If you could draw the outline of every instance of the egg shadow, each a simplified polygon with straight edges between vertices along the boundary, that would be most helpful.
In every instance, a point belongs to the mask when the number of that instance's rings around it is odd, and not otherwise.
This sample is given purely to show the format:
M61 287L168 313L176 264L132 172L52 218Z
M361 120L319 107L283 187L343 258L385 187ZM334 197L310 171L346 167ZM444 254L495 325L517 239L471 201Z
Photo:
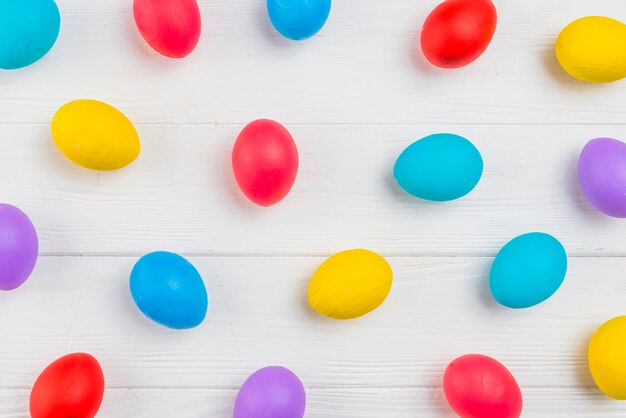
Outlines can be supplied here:
M595 384L589 369L587 361L585 361L575 369L576 379L580 387L584 388L584 396L597 402L609 402L612 400L604 395L598 387ZM587 359L588 357L588 350L590 342L595 332L595 331L586 332L586 338L580 339L580 345L576 353L577 357Z
M249 214L253 213L256 205L247 199L237 184L233 171L232 160L232 145L230 148L227 144L235 144L236 136L233 138L223 138L222 143L226 145L224 147L220 152L222 157L217 159L220 165L219 171L227 194L237 207L239 209ZM266 208L259 208L260 209L268 209Z
M135 21L132 10L124 24L124 29L126 33L127 39L132 40L135 54L141 57L143 63L144 63L160 73L167 73L173 71L180 71L181 61L193 62L190 58L198 47L198 44L189 56L181 58L173 58L165 56L153 49L143 37L140 32ZM201 38L199 42L203 39Z
M400 202L405 202L415 199L400 187L394 175L393 171L390 173L386 173L386 174L383 180L387 190L390 192L394 199Z
M605 84L611 84L609 83L594 83L582 81L577 79L566 72L559 62L556 55L555 50L553 45L549 45L544 50L542 54L542 58L545 69L546 68L549 75L555 82L566 88L581 91L594 91L600 88L606 88Z
M445 74L446 70L437 67L428 61L422 50L421 43L421 33L424 20L420 19L415 26L417 29L411 32L411 40L408 46L411 52L412 61L415 67L423 74L429 76L435 76Z
M491 292L490 285L490 273L494 258L492 257L484 257L484 262L480 264L483 266L480 273L477 278L478 283L478 299L482 306L492 313L502 312L503 306L496 301Z
M599 211L589 202L589 201L583 193L578 176L578 168L579 154L573 152L570 156L565 176L565 180L568 190L568 196L570 200L580 211L587 220L596 224L605 224L611 219Z
M431 385L427 388L434 393L434 396L429 396L428 398L431 405L433 409L437 411L437 416L442 417L453 417L455 416L446 399L442 384L443 380L443 376L446 365L442 364L439 369L441 372L437 374L437 376L432 378Z
M307 319L313 321L317 324L325 324L331 321L336 321L326 317L315 311L309 303L308 296L308 290L310 281L319 266L312 266L307 272L306 278L307 282L303 277L303 287L298 288L300 293L298 298L300 301L301 308L304 313L307 317ZM313 260L316 260L315 256L310 258Z
M265 1L256 2L255 16L258 24L261 29L263 38L265 39L275 46L288 47L303 41L296 41L290 40L281 35L274 27L270 19Z
M414 211L416 215L431 214L435 213L434 210L438 214L445 214L456 207L455 201L439 202L426 200L412 195L403 189L398 183L393 173L393 169L391 172L386 174L383 180L386 187L385 188L396 201L403 204L406 208Z

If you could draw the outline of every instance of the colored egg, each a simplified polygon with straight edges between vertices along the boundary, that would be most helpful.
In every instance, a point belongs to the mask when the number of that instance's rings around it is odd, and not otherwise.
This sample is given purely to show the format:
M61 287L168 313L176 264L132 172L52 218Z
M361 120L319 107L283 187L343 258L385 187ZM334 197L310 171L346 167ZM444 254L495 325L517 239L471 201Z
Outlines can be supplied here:
M610 138L596 138L587 143L580 156L578 166L578 175L582 191L592 205L600 211L610 216L621 218L626 218L626 143Z
M104 393L104 378L102 370L98 362L93 356L83 353L73 353L60 358L48 366L37 379L32 389L30 397L30 412L32 418L92 418L96 416L102 402Z
M138 135L133 125L128 118L115 108L105 103L94 100L78 100L66 104L59 109L53 119L51 129L54 141L59 150L69 159L75 163L88 169L105 171L123 168L135 160L140 153L140 144Z
M497 11L491 0L446 0L435 8L426 19L421 32L421 48L426 58L434 65L438 67L452 69L466 66L473 62L483 54L489 45L495 33L497 22Z
M522 412L523 400L520 388L514 377L507 368L495 359L482 355L473 354L460 357L451 362L445 371L443 383L445 396L450 406L459 417L466 418L519 418Z
M201 31L201 17L197 0L134 0L133 8L135 21L141 35L154 50L163 55L172 58L182 58L188 56L195 48L199 42Z
M36 231L32 223L26 214L16 207L8 204L0 204L0 290L6 291L15 289L24 283L31 274L35 266L38 255L38 239Z
M399 185L408 193L422 199L441 202L457 199L466 195L475 188L481 178L483 170L483 162L480 152L471 142L460 136L452 134L434 134L417 141L404 150L397 160L394 169L394 175Z
M591 374L597 386L609 397L619 400L626 400L626 316L622 316L610 320L601 326L592 337L588 351L588 362Z
M232 165L235 178L240 189L248 199L261 206L271 206L284 199L293 186L297 175L299 160L296 144L287 129L277 122L270 120L256 120L245 127L236 140L232 153Z
M362 249L355 249L338 253L326 260L315 272L309 286L308 295L308 300L311 307L321 314L331 318L344 320L360 317L372 311L382 304L387 297L391 289L393 276L391 267L385 259L374 252Z
M527 308L538 304L546 300L554 294L561 285L565 277L567 269L567 256L565 250L559 241L549 234L535 232L519 236L507 243L500 251L493 262L490 273L490 290L497 302L510 308Z
M626 77L626 29L626 24L614 19L598 16L589 16L574 21L564 28L556 42L556 55L559 62L566 72L580 80L590 82L603 83L616 81Z
M0 5L0 68L10 70L25 67L34 63L46 55L56 42L60 28L60 13L54 0L1 0Z
M130 288L132 296L137 306L147 317L164 326L175 329L187 329L195 327L201 324L206 316L208 305L208 296L203 280L194 266L183 257L173 253L165 252L154 252L143 256L135 265L130 275Z
M285 37L292 40L302 40L310 38L320 31L325 24L329 16L331 9L331 0L267 0L267 7L270 19L276 30Z
M272 366L258 370L247 379L241 387L236 399L233 416L235 418L302 418L305 412L306 402L306 396L304 386L296 375L285 367Z

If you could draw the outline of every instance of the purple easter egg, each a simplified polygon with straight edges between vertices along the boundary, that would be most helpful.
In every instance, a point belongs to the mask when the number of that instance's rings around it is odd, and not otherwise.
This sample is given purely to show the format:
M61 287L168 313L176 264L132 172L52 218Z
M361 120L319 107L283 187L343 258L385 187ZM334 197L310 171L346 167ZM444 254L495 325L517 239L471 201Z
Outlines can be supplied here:
M626 218L626 143L610 138L596 138L587 143L580 156L578 167L578 175L582 190L586 197L596 209L610 216L621 218Z
M270 366L259 370L252 374L243 384L238 394L235 404L233 418L303 418L306 404L306 394L302 383L294 373L284 367Z
M26 281L32 272L36 263L38 252L38 240L35 228L26 214L19 209L11 205L0 203L0 290L12 290L18 287Z

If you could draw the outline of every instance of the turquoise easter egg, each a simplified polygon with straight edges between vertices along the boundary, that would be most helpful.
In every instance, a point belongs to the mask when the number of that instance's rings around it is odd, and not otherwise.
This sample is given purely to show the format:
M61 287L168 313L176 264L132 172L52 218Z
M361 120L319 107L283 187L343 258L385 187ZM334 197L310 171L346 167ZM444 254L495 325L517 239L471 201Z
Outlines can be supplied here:
M546 300L554 294L561 285L565 277L567 269L567 257L566 252L559 240L548 234L535 232L519 236L512 240L501 249L494 261L490 273L490 289L496 301L505 306L512 308L527 308L538 304Z
M137 306L147 317L164 326L175 329L187 329L195 327L201 324L205 318L208 306L208 296L203 280L194 266L182 256L168 252L154 252L143 256L135 265L130 275L130 288L132 296Z
M34 63L44 56L54 45L58 36L60 27L60 16L58 8L54 0L0 0L0 68L10 70L25 67Z
M466 195L475 188L481 178L483 170L483 162L480 152L470 141L458 135L443 133L428 136L415 142L405 149L396 161L394 175L399 185L408 193L422 199L440 202L454 200Z

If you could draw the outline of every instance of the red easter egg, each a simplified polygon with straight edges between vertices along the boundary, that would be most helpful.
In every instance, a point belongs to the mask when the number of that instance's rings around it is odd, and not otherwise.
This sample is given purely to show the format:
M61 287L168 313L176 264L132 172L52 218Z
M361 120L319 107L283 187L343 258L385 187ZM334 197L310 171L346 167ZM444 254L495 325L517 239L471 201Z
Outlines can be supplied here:
M271 206L282 200L290 191L295 181L299 163L297 147L292 137L286 128L277 122L270 120L257 120L247 125L242 131L235 142L232 154L233 171L237 182L243 193L253 202L262 206Z
M104 391L104 379L102 370L96 359L89 354L81 353L73 353L60 358L47 367L36 380L30 395L30 412L32 418L94 418L102 402Z
M446 0L435 8L426 19L421 34L421 46L424 54L429 61L436 66L443 68L458 68L468 65L477 59L486 50L494 35L497 23L497 11L491 0Z
M159 53L170 58L182 58L190 54L195 48L198 43L201 32L201 16L197 0L134 0L134 18L140 33L150 46Z
M521 415L523 402L520 388L514 377L501 363L487 356L473 354L460 357L451 362L445 372L443 385L446 399L453 410L462 418L517 418Z

